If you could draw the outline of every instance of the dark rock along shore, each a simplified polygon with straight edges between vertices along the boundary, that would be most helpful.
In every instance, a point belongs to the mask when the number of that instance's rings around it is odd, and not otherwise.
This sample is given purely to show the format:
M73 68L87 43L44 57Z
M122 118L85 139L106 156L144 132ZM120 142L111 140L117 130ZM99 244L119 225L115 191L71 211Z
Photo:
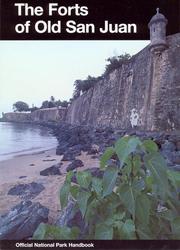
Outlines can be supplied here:
M94 128L90 126L75 126L63 123L59 124L52 123L43 124L51 128L58 141L58 146L55 152L59 155L63 155L62 161L71 161L67 168L67 172L83 166L83 162L75 158L80 155L82 151L86 152L93 157L101 158L100 157L108 146L112 146L119 138L125 135L132 135L140 137L142 139L151 139L156 142L170 169L178 171L180 170L180 132L161 132L139 131L131 130L127 131L123 130L119 130L109 127L105 127ZM0 232L1 239L24 239L32 236L40 222L47 222L48 209L39 204L33 203L30 200L43 190L43 186L37 183L32 183L28 184L21 184L16 186L9 190L8 195L19 195L26 203L22 202L10 210L10 212L0 217L0 223L2 226ZM84 222L79 211L74 215L72 217L72 209L73 205L72 201L69 201L68 205L61 213L56 223L59 226L65 225L70 226L79 225L82 233L84 233L86 229ZM45 176L52 175L59 175L61 174L60 170L62 162L47 169L43 170L40 174ZM23 229L28 227L25 221L21 217L21 213L26 214L29 219L29 212L32 216L31 210L33 211L33 220L28 219L28 226L30 222L31 231L25 231ZM93 167L89 170L93 176L97 176L102 177L102 173L99 169ZM20 211L19 215L14 216L15 212L13 211ZM76 183L76 179L73 175L72 181ZM13 214L13 224L11 223L12 219ZM21 228L21 224L25 226ZM16 230L19 233L15 233ZM21 230L25 232L22 233Z
M146 139L151 139L156 142L158 146L160 151L166 160L168 166L172 169L176 170L180 170L180 132L178 131L168 132L164 131L160 132L156 131L147 131L125 130L120 130L109 127L105 127L94 128L90 126L84 125L75 126L63 123L62 123L55 127L54 128L54 134L58 141L58 146L56 152L59 155L64 155L62 160L67 160L71 161L75 160L76 156L80 155L82 151L88 152L88 154L98 155L99 156L105 151L106 147L111 146L121 137L125 135L132 135L137 136L143 140Z
M88 126L75 126L64 124L60 124L54 131L59 143L57 148L56 153L60 155L63 154L69 159L75 161L76 156L80 155L81 151L85 151L89 154L91 154L94 156L100 157L105 150L107 146L112 146L121 136L128 135L137 136L143 140L146 139L151 139L156 142L161 153L166 160L168 167L173 170L180 171L180 133L177 131L172 132L142 131L128 130L130 131L120 130L114 129L110 127L102 128L95 128ZM65 225L70 227L75 226L79 226L82 236L86 231L86 226L84 221L79 210L74 214L73 209L74 204L72 200L69 200L67 206L61 213L56 223L57 226L65 226ZM93 168L89 169L89 170L93 176L97 176L102 177L102 174L99 168ZM72 182L77 183L75 176L72 177ZM73 166L73 162L70 166Z

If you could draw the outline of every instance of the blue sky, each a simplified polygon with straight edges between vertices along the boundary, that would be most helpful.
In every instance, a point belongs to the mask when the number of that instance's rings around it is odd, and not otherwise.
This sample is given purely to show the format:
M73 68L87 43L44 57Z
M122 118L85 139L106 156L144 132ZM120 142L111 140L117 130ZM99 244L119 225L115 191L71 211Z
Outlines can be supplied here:
M104 70L107 58L112 56L119 55L126 52L132 55L135 54L149 44L149 41L0 41L0 69L0 113L12 111L12 104L19 100L27 102L30 106L33 104L37 106L41 105L42 101L48 99L52 95L57 99L64 100L68 100L71 98L73 91L73 84L76 79L85 79L88 75L95 76L101 75Z

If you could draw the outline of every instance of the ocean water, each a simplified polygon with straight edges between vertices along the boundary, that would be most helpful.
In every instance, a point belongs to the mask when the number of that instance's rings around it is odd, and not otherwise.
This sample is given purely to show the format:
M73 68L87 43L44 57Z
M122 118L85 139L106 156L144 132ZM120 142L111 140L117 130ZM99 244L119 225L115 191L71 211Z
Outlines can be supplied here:
M57 141L55 137L51 134L49 129L44 127L41 127L37 125L24 124L18 123L12 123L0 122L0 161L1 161L12 158L19 155L26 154L34 153L38 152L42 150L46 150L57 147Z

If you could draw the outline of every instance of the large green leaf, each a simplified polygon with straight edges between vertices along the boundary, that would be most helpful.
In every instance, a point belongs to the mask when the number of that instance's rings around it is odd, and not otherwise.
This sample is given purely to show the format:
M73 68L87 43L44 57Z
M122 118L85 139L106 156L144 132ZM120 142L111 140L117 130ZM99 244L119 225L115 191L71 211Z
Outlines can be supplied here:
M121 170L123 175L127 175L129 177L132 171L132 165L133 167L132 161L130 156L128 156L125 161L125 165L122 170Z
M92 186L94 190L97 194L101 194L102 190L102 179L95 177L93 177L92 180Z
M152 176L150 175L151 176L146 176L145 178L146 190L151 193L153 188L153 182L154 180Z
M152 233L149 227L149 225L147 225L143 223L144 224L138 223L136 221L136 232L138 236L139 239L144 240L149 240L156 239L156 238Z
M73 198L76 199L77 199L77 196L79 192L80 188L79 186L75 185L74 185L70 187L70 191Z
M133 152L135 152L136 149L138 145L141 145L141 141L136 137L132 137L126 136L128 137L124 137L118 140L115 145L115 151L118 156L119 159L121 163L121 167L122 167L125 161L129 155Z
M175 237L173 238L180 239L180 216L178 217L176 217L171 223L172 233L173 233Z
M46 224L41 225L40 223L40 225L34 233L33 238L34 239L61 239L63 238L64 240L64 234L62 237L62 231L66 231L66 235L67 234L67 230L69 231L71 230L67 228L67 229L62 228Z
M142 194L140 195L138 195L136 199L136 217L139 221L140 223L148 225L149 224L149 220L151 204L150 199L149 200L148 195Z
M82 187L84 188L88 188L91 182L92 178L91 173L87 171L81 171L76 174L78 184Z
M158 147L156 143L153 141L149 139L148 140L144 140L142 144L142 148L147 152L151 153L156 152L158 151Z
M167 171L168 177L170 180L175 189L178 191L178 188L180 188L180 172L176 171L169 170Z
M66 175L66 179L65 182L70 184L71 182L71 180L74 174L73 171L69 171Z
M135 228L134 222L131 220L129 219L124 222L126 223L120 223L118 228L118 232L120 237L120 239L127 240L136 239Z
M116 180L118 175L118 168L115 166L110 166L108 167L107 167L104 173L103 178L102 185L103 183L103 197L104 197L110 194L113 190L116 184Z
M77 200L78 205L83 217L84 217L85 213L86 213L87 205L88 200L91 195L91 193L83 190L82 190L78 193Z
M67 205L69 193L70 191L70 184L66 182L65 182L61 189L60 190L60 199L61 207L63 208Z
M95 233L95 237L96 241L97 239L102 240L109 240L113 239L113 229L114 228L110 227L104 223L100 223L102 224L97 224L96 226Z
M40 240L44 239L46 234L46 224L44 223L40 223L36 230L35 231L33 235L33 239L35 240L39 239Z
M145 188L145 183L143 178L137 178L139 179L135 178L134 179L132 183L132 184L134 191L140 192L144 190Z
M144 159L146 168L149 169L153 177L158 189L157 190L162 199L165 199L165 197L168 191L169 185L168 187L167 169L166 163L162 156L158 153L152 153L145 155Z
M101 168L105 168L106 165L108 160L110 159L115 152L113 147L108 147L104 153L101 157L100 162L100 166Z
M77 239L79 234L79 230L77 227L69 228L65 226L63 227L58 227L53 225L49 225L47 224L41 223L38 227L34 233L33 238L34 239L42 240L43 239L56 240L73 239Z
M140 155L137 155L133 156L133 167L132 168L134 176L136 176L140 171L141 166L142 162L141 164L141 159Z
M90 203L89 200L92 198L90 197L88 201L88 203L86 212L85 216L85 220L88 224L92 222L93 222L93 219L95 218L95 214L97 217L96 211L95 211L97 207L98 203L98 201L95 197Z
M122 184L119 190L119 195L121 200L123 204L130 213L132 214L133 218L135 218L135 207L136 203L137 191L136 191L132 188L134 187L127 184L123 184L123 186Z

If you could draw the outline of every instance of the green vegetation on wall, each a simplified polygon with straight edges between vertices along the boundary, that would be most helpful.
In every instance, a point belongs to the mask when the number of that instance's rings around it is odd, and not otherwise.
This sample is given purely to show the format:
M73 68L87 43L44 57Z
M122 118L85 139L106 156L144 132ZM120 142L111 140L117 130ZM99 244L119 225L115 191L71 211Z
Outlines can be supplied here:
M82 93L83 93L87 91L95 85L98 81L102 80L113 71L116 69L117 69L123 65L121 64L127 63L131 57L129 54L126 53L119 56L115 56L111 57L106 60L108 63L105 68L105 70L103 74L101 76L97 77L88 76L85 80L76 80L74 83L74 88L73 99L75 99L79 97L82 91Z

